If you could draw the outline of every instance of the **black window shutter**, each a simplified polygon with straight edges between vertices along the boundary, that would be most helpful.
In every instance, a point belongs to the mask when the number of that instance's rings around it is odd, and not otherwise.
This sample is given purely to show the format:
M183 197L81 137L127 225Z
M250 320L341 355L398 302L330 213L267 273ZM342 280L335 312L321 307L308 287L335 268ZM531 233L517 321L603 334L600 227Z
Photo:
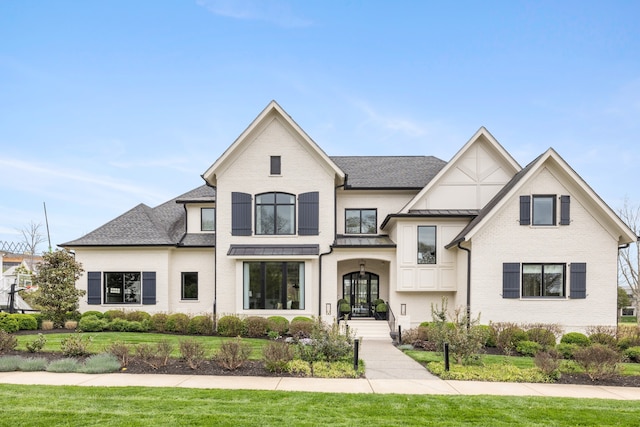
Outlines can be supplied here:
M569 225L570 223L570 196L568 195L564 195L560 197L561 204L560 221L560 225Z
M503 263L503 298L520 298L520 263Z
M582 299L586 298L586 263L571 263L570 270L570 298L575 299Z
M101 272L88 272L87 275L88 280L87 297L87 303L90 305L101 305L101 296L102 292L101 285Z
M319 235L319 192L310 192L308 193L303 193L298 196L299 207L298 212L298 235Z
M530 225L531 221L531 197L527 195L528 196L520 196L520 225Z
M156 305L156 272L142 272L142 305Z
M252 234L251 219L251 213L252 199L250 194L236 192L232 192L232 235L237 236L249 236Z

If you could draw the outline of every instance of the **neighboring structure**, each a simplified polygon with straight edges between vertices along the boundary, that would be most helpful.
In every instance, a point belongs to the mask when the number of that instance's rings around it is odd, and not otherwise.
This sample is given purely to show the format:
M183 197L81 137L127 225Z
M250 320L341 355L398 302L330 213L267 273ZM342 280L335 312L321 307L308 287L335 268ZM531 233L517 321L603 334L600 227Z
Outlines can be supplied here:
M83 237L60 246L74 250L86 273L76 285L88 291L80 310L141 309L150 312L175 312L253 315L320 316L328 320L337 316L337 300L344 297L350 303L352 316L372 316L372 300L385 299L404 328L431 319L431 306L447 296L450 308L469 306L473 317L480 315L482 323L493 321L561 323L567 330L579 330L589 325L616 325L617 248L634 241L637 237L552 148L546 151L523 169L486 129L481 127L448 163L431 156L329 156L273 101L202 176L206 184L152 209L142 204Z

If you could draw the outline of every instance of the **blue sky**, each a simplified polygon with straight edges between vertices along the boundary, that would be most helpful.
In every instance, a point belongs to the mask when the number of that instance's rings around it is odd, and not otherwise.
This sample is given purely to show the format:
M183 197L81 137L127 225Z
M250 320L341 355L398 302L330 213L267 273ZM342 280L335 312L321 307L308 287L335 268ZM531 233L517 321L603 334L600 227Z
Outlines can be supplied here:
M627 197L632 204L640 203L639 173L640 89L640 3L636 1L454 1L280 1L276 0L111 1L0 1L0 241L21 241L18 231L32 221L44 224L43 201L47 206L53 245L76 239L142 202L153 207L202 184L200 176L274 98L329 155L433 155L448 161L481 125L486 127L522 166L552 146L615 211Z

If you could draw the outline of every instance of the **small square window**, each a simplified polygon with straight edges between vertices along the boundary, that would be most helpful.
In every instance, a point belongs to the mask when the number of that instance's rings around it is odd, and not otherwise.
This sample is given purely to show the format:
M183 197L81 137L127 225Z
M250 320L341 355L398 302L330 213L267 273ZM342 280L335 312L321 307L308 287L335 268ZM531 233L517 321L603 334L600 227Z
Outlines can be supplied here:
M533 196L533 207L532 211L533 225L538 225L542 226L549 225L556 225L556 203L555 196L551 195L546 196Z
M273 175L280 175L281 173L281 156L271 156L270 159L270 174Z

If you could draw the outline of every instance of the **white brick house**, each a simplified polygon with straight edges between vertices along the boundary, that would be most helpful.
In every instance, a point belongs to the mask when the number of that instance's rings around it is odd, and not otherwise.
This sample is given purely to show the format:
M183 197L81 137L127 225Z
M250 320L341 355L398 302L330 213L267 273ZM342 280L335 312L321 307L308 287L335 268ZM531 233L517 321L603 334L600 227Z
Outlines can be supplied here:
M617 250L637 237L552 148L522 168L483 127L447 163L432 156L330 157L273 101L202 176L206 184L152 209L142 204L79 239L60 245L73 250L87 272L76 285L88 291L80 310L139 309L151 312L171 312L260 315L336 317L338 299L349 300L352 316L371 317L373 300L385 299L404 328L431 319L430 306L447 296L450 307L469 307L473 317L480 315L482 323L493 321L560 323L568 330L579 330L590 325L616 324Z

